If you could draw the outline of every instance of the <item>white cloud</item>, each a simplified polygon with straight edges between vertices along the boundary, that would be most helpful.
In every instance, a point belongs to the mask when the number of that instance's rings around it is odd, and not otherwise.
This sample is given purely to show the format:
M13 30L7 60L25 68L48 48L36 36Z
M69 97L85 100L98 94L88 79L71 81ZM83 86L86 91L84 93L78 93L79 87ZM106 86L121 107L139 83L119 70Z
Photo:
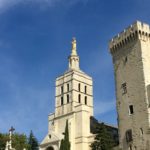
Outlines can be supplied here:
M67 5L72 5L76 3L82 1L80 2L87 3L88 0L0 0L0 13L5 11L14 6L18 4L29 3L29 5L31 1L33 5L34 4L39 4L40 7L42 7L42 5L46 6L48 7L53 6L60 3L64 3L62 4L69 6Z

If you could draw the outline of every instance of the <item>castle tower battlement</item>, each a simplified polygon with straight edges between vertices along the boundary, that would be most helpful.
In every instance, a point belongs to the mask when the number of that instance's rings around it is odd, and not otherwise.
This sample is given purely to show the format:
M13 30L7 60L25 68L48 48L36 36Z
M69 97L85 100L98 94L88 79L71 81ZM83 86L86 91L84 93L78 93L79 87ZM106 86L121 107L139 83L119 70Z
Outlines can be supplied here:
M119 138L119 145L122 150L150 150L150 91L150 26L147 24L139 22L141 21L137 21L127 28L112 39L109 44L110 52L112 56L113 60L114 71L116 88L116 101L118 118Z
M140 22L141 21L137 21L125 29L120 33L113 38L112 39L109 43L109 47L110 51L111 54L115 54L118 50L119 49L120 49L125 46L129 43L133 41L138 39L146 41L149 40L150 42L150 26L148 24Z

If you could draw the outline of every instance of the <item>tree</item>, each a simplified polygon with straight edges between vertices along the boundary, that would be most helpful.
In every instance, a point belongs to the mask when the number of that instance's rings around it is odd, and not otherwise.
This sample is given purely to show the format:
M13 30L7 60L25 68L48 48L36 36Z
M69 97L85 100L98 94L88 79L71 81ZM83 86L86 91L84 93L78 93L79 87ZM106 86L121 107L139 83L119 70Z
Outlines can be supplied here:
M16 149L17 150L23 150L21 149L26 148L28 150L29 147L28 142L26 135L17 133L16 133L12 135L12 147ZM4 150L6 145L6 142L9 141L9 135L8 134L4 134L0 133L0 150Z
M26 148L28 150L29 146L27 136L24 134L14 133L12 137L12 147L16 149L14 150L23 150L21 149Z
M6 134L4 134L0 133L0 150L4 150L5 148L6 143L9 139L9 136Z
M64 143L64 139L61 140L60 150L65 150Z
M95 140L91 145L92 150L112 150L112 149L114 146L114 141L110 133L110 131L109 133L105 125L103 124L105 123L102 123L98 125L97 128L97 133L95 137Z
M32 130L30 133L28 142L29 146L29 150L38 150L38 142L34 135L33 134Z
M61 140L61 143L60 150L70 150L70 146L69 135L68 125L68 121L67 119L66 124L64 136L64 139Z

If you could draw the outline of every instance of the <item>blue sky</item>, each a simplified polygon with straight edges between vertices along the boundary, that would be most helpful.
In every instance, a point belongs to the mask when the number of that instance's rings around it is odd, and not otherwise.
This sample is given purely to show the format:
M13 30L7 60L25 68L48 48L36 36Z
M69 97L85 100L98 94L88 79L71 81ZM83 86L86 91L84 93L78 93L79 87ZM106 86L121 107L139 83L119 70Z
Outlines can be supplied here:
M80 66L82 70L93 77L94 83L94 94L95 116L99 121L103 121L111 124L116 125L115 96L115 90L113 70L112 60L108 48L108 42L112 37L137 20L150 24L150 12L149 8L150 4L149 0L67 0L0 0L0 132L7 132L11 124L15 127L17 132L29 134L30 130L32 130L40 142L43 139L47 132L47 118L49 113L54 111L55 93L55 78L68 69L68 62L67 57L69 56L71 49L71 38L76 36L77 42L78 53L80 57Z

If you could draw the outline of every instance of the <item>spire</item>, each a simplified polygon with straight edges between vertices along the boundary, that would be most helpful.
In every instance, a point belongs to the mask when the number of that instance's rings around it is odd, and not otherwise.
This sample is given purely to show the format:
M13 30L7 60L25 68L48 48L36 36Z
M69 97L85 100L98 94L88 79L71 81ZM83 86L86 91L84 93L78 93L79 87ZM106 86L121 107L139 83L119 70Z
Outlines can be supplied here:
M72 46L71 55L69 57L69 69L72 69L79 70L79 56L77 54L77 45L76 40L77 39L73 38L71 44L72 42Z

